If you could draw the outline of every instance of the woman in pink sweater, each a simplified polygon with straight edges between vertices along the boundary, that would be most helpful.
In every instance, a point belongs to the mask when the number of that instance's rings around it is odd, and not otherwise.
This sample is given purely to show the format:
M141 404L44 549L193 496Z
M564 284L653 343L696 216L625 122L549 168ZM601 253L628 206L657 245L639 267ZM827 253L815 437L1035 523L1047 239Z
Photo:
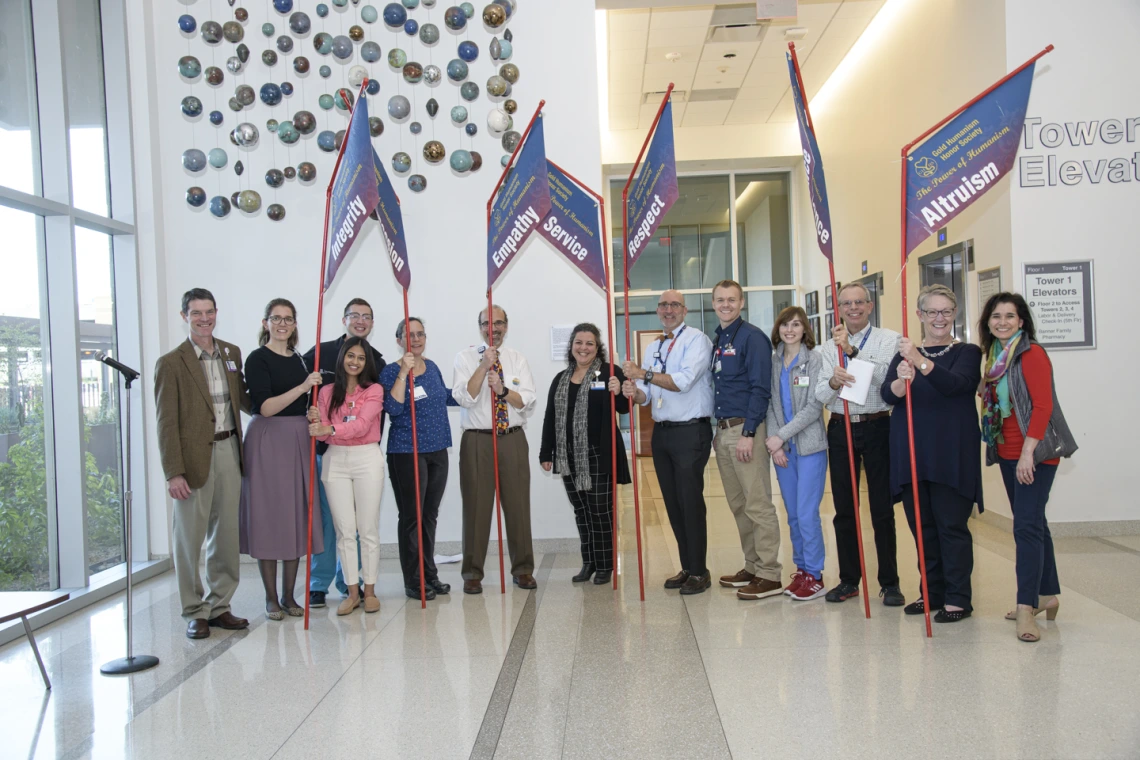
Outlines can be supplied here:
M317 406L309 408L309 435L330 445L324 457L321 477L327 496L337 536L337 545L345 579L363 577L363 605L366 613L377 612L381 607L374 588L379 573L379 515L384 479L384 465L379 443L381 436L380 418L383 407L383 394L370 345L364 338L354 336L345 340L337 360L335 382L320 389ZM362 603L359 585L348 585L348 597L338 606L337 615L348 615ZM360 573L354 570L357 566L356 536L360 541Z

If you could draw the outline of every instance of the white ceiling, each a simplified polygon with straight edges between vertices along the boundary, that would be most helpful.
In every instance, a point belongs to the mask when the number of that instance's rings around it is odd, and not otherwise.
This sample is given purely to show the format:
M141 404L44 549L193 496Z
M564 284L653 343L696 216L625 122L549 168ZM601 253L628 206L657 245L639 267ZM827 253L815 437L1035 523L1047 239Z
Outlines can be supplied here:
M807 35L795 43L808 98L814 97L886 0L799 0L799 18L769 24L758 41L739 43L706 42L716 5L615 10L607 11L608 51L609 123L610 130L649 129L661 100L657 96L644 103L647 93L663 92L671 81L687 98L674 98L674 125L680 127L751 124L794 121L786 60L787 44L783 31L790 27L806 27ZM699 100L701 93L715 90L726 91L724 100ZM672 62L665 56L677 52L681 57Z

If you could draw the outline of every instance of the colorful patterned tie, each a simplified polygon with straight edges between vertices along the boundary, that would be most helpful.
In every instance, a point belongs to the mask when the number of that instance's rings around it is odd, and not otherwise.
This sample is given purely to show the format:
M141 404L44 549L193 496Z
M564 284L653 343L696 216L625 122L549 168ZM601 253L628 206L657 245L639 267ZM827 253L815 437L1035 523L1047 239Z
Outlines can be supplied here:
M496 393L495 406L495 427L497 435L502 435L506 433L509 427L509 410L507 402L505 398L499 398ZM501 381L505 385L505 379L501 362L497 359L491 370L497 373Z

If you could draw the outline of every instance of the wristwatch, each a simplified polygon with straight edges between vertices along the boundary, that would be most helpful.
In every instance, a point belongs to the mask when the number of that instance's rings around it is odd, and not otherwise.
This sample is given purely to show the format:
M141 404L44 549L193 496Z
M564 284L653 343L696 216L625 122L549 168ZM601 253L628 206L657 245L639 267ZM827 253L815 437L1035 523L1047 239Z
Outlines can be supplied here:
M741 437L750 438L754 438L757 432L753 431L741 431Z
M859 350L856 346L851 346L851 353L846 354L848 358L855 358L859 355Z
M651 384L654 377L655 377L655 373L651 370L647 370L644 374L644 380L647 384Z
M502 393L496 394L499 399L506 399L509 394L510 390L504 385Z
M334 425L330 425L331 432L330 435L334 438L336 434L336 430Z
M928 363L924 362L918 367L920 371L924 371L927 370L928 366L929 366Z

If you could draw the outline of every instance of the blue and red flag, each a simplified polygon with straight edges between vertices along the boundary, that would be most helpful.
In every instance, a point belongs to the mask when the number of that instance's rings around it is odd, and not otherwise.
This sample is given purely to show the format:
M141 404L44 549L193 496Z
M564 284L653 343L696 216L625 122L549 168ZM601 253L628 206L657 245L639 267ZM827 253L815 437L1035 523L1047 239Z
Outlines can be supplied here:
M492 204L488 238L488 288L490 289L529 236L535 231L551 209L551 202L547 171L542 115L540 111L529 132L508 177Z
M627 199L626 215L628 236L625 269L628 274L648 245L662 220L679 196L674 148L672 110L670 100L664 108L638 176L631 186Z
M810 198L815 222L815 230L819 247L824 256L831 260L833 256L833 249L830 214L825 180L821 157L817 141L808 121L804 97L800 87L800 80L797 63L791 54L787 54L793 99L796 113Z
M374 169L374 155L369 132L367 98L360 97L353 110L344 141L342 156L332 185L329 213L328 246L323 284L325 291L330 287L337 273L368 218L379 202L379 194Z
M547 161L547 176L552 207L539 228L539 233L592 281L604 290L608 289L602 241L603 231L601 227L597 200L579 186L556 166Z

